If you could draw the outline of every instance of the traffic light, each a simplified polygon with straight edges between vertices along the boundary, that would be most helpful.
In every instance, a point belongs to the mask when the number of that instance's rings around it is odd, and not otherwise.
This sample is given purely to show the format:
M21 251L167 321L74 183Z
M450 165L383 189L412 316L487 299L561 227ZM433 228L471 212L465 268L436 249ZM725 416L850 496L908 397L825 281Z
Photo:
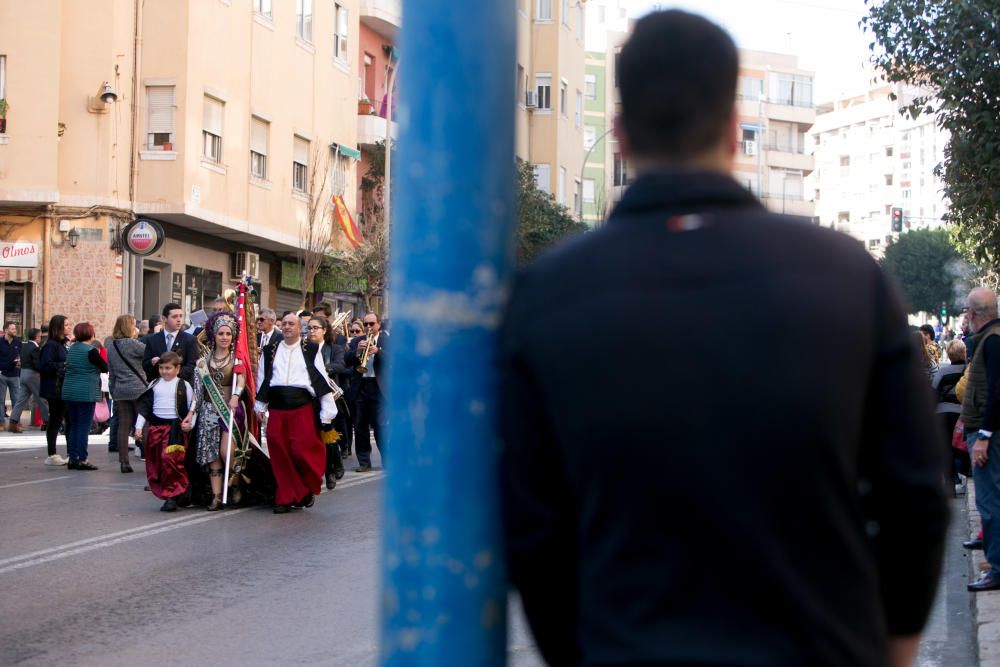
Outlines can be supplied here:
M946 303L942 303L940 311L940 314L942 318L947 317L948 313L948 311Z
M891 209L891 231L895 233L901 233L903 226L903 209L896 207Z

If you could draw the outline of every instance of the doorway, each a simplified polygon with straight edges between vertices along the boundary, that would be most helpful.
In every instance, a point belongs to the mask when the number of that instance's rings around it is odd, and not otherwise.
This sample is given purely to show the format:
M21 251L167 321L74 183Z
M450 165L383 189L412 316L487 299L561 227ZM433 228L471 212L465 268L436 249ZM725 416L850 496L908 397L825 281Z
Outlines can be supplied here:
M146 268L144 266L143 270L142 291L142 308L141 319L149 319L159 313L160 289L161 287L160 282L161 274L159 270Z

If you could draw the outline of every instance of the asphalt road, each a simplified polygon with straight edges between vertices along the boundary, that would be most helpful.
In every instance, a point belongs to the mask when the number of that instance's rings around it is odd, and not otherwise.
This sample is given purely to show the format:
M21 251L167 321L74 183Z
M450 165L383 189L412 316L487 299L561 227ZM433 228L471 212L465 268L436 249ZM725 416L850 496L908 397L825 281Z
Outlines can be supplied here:
M39 435L0 437L0 665L122 665L167 664L256 665L372 665L377 663L379 547L378 517L384 473L353 474L354 460L347 462L348 472L335 491L321 495L313 508L275 516L267 506L209 513L197 508L171 514L158 512L160 502L144 490L144 474L119 474L116 455L107 453L101 437L92 437L91 460L102 468L92 473L42 465L44 446ZM965 532L964 501L956 502L942 586L923 641L918 666L977 666L966 582L967 560L960 544ZM518 667L542 666L521 616L516 598L512 597L508 664Z

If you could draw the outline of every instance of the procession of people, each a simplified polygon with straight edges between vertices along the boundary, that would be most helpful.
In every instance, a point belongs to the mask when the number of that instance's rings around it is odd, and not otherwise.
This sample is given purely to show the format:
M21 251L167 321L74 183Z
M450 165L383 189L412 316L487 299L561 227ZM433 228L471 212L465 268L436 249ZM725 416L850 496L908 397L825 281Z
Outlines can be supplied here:
M144 460L149 492L162 501L161 510L169 513L188 506L215 512L228 507L273 504L275 514L312 506L324 485L331 491L345 474L344 461L358 441L358 473L371 472L369 429L382 452L381 392L370 384L382 369L381 356L387 336L368 322L379 322L376 314L368 312L361 322L322 303L311 311L287 311L277 327L275 311L255 305L249 277L242 279L236 288L217 298L203 325L185 329L185 314L180 304L166 303L155 328L141 335L137 320L129 314L120 316L106 345L107 362L92 343L98 336L91 322L72 324L62 314L53 317L48 330L56 333L40 348L33 368L40 378L40 401L47 417L48 465L65 465L74 470L97 470L87 457L87 439L95 404L102 401L100 373L108 373L115 425L110 434L109 451L117 451L122 474L134 472L129 457L129 438L135 439L138 456ZM56 441L65 417L69 460L56 454Z

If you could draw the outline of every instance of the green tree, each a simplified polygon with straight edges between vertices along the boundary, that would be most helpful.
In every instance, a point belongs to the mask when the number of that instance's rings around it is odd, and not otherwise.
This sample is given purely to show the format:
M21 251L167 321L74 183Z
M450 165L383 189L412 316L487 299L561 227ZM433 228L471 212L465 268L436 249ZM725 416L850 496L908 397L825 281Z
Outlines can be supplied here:
M574 219L566 207L556 203L552 195L538 189L535 182L534 167L529 163L517 158L518 212L517 241L518 261L524 263L529 261L545 248L567 236L587 230L589 226Z
M944 152L944 160L936 169L945 184L944 194L952 205L944 219L952 223L957 248L971 261L992 273L1000 269L1000 79L1000 3L994 0L868 0L869 14L860 21L875 39L870 45L873 62L887 80L925 87L929 93L914 100L903 110L913 118L922 113L935 113L938 125L951 135Z
M944 303L949 314L956 314L960 309L960 300L969 287L969 268L961 259L950 239L948 231L943 229L929 230L924 229L903 234L887 248L881 263L885 270L896 279L909 303L913 312L922 311L936 314Z

